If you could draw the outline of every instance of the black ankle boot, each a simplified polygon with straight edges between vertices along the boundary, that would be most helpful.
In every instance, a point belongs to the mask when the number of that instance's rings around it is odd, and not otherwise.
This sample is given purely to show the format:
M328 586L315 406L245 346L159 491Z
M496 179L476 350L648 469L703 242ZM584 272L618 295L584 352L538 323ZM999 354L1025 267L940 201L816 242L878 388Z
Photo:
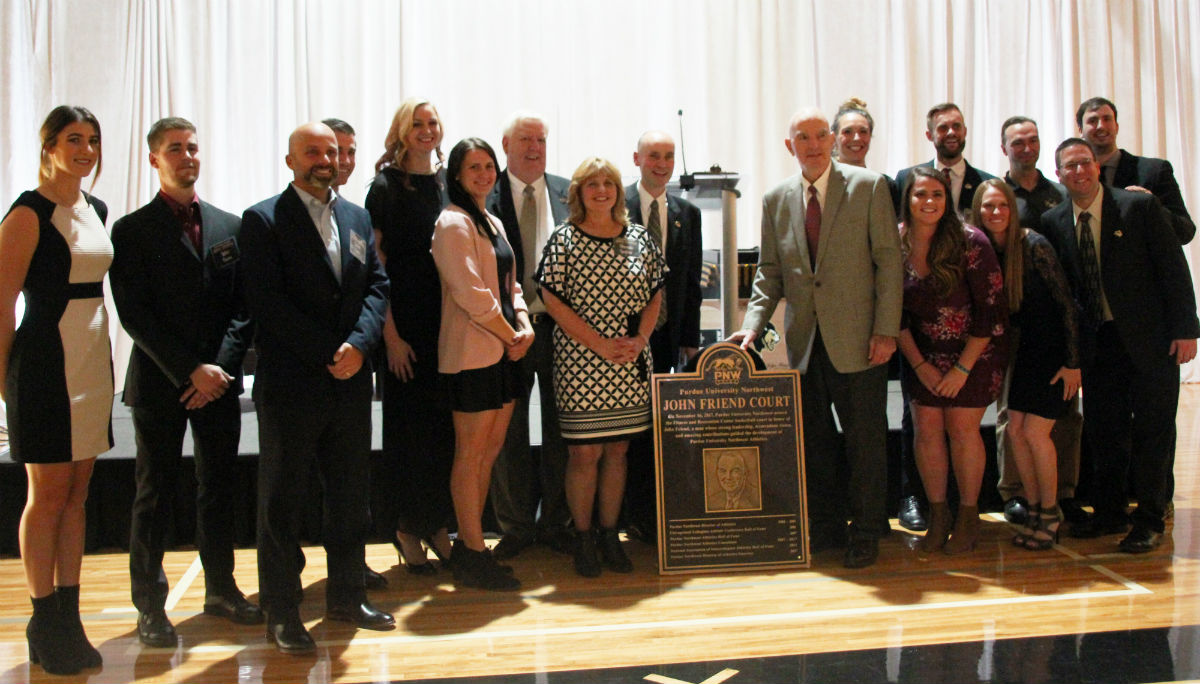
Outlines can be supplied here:
M510 591L519 589L520 582L496 563L488 551L475 551L469 548L460 540L456 540L452 546L451 557L451 567L455 582L464 586L496 591Z
M594 532L589 530L575 530L574 567L577 573L584 577L598 577L601 573L601 567Z
M101 667L103 660L101 654L90 642L87 637L82 624L79 611L79 585L55 587L55 591L58 601L58 608L63 627L67 630L64 634L64 638L68 640L74 655L85 668Z
M633 564L625 553L621 544L618 531L614 528L600 528L598 536L598 544L600 553L604 566L615 572L623 573L633 572Z
M59 613L57 596L51 594L41 598L31 598L34 611L26 630L30 662L41 665L43 670L50 674L69 675L79 673L84 666L77 656L66 634L66 629Z

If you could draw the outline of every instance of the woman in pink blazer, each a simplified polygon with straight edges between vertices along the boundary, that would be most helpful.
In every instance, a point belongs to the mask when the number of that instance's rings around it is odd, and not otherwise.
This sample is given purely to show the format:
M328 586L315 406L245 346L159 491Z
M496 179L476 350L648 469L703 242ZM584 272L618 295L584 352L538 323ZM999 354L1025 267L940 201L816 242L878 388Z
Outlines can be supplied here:
M448 194L451 204L441 214L435 226L431 250L441 279L442 313L439 336L439 368L451 406L455 432L455 452L451 475L451 491L459 533L452 547L451 562L456 583L491 590L514 590L521 586L508 567L498 565L484 544L481 519L487 495L492 466L503 443L515 400L523 388L514 363L530 349L534 336L520 287L515 278L515 257L499 219L486 212L485 201L495 183L498 166L495 153L482 138L466 138L450 151L447 169Z

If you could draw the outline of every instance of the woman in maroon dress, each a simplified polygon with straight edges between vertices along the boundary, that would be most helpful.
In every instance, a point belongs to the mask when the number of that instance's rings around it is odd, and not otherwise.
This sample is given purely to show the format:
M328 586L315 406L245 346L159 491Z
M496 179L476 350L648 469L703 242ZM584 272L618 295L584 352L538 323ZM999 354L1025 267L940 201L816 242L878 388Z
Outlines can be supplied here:
M931 168L918 167L905 190L902 208L902 245L905 258L904 307L899 346L914 372L904 377L915 425L917 463L930 505L929 528L919 547L926 554L943 548L948 554L972 550L979 532L978 500L986 456L979 428L985 409L1000 393L1007 360L1001 337L1008 318L1002 276L995 254L986 236L973 227L962 225L955 212L946 209L951 190L946 178ZM952 535L947 500L947 482L952 463L961 500Z

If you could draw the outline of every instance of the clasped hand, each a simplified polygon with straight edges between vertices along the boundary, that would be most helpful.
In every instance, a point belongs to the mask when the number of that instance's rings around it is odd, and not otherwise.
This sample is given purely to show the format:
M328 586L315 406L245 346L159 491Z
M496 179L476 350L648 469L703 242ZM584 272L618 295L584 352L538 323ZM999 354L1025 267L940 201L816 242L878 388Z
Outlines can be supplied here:
M212 364L199 364L189 376L190 383L180 397L180 403L184 403L187 410L195 410L221 397L227 390L233 378L219 366Z
M511 361L517 361L524 357L532 345L535 339L535 334L532 329L522 329L517 331L512 344L507 348L506 352L507 358Z
M602 338L594 351L601 355L604 359L612 363L621 364L634 362L645 346L641 337L617 337L615 338Z

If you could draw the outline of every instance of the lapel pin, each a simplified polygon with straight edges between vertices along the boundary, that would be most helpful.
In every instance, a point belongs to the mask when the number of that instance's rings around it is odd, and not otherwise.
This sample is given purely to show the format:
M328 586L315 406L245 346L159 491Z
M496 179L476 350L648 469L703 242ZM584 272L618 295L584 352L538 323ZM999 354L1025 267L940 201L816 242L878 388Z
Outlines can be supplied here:
M1115 231L1114 232L1114 236L1117 237L1123 237L1123 233L1121 230L1117 230Z
M678 228L679 227L681 227L681 223L679 220L675 220L674 222L674 226Z

